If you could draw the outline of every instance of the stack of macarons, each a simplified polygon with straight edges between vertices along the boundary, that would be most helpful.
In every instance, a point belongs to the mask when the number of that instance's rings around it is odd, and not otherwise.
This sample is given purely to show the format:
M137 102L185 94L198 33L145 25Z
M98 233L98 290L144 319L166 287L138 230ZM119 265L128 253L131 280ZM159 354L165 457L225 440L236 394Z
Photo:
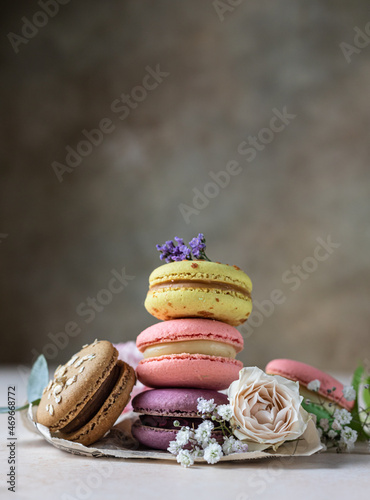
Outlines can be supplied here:
M234 358L243 348L243 337L235 327L243 323L248 317L252 309L251 293L252 283L248 276L237 267L203 260L183 260L163 265L153 271L149 278L149 289L145 302L147 311L161 321L144 330L137 338L137 347L145 356L136 369L138 379L145 385L153 389L135 397L132 403L134 410L142 415L131 430L138 441L147 446L165 450L177 431L173 424L174 417L189 420L196 426L197 398L213 399L218 404L227 404L227 397L217 391L226 389L238 376L243 364Z

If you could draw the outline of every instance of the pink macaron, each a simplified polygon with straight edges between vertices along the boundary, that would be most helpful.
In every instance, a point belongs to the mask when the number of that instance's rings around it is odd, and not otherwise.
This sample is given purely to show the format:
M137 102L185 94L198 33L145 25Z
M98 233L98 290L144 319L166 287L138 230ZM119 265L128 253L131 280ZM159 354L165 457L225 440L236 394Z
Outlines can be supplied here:
M243 338L237 329L220 321L195 318L183 318L157 323L143 331L137 338L137 347L144 354L144 358L137 367L137 377L144 385L155 388L162 387L187 387L219 390L228 388L231 383L238 378L240 370L243 366L242 362L235 359L235 355L243 349Z
M275 359L268 363L265 370L267 374L274 375L279 375L294 381L298 381L300 385L306 388L311 381L316 380L320 380L320 386L317 392L323 397L349 411L354 407L354 401L350 402L345 399L343 395L343 384L332 376L316 368L304 363L288 359ZM335 391L332 390L335 386Z

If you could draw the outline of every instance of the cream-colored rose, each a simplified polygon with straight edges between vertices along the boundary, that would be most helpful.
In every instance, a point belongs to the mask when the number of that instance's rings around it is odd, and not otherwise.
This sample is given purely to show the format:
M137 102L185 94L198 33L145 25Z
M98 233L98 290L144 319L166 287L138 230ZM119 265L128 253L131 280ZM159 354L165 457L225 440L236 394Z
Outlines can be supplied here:
M241 369L239 375L239 380L234 381L229 387L228 395L233 411L231 423L235 437L248 443L249 451L262 450L271 446L275 450L286 441L294 440L300 437L306 429L310 416L301 406L302 398L299 393L299 384L277 375L268 375L255 366Z

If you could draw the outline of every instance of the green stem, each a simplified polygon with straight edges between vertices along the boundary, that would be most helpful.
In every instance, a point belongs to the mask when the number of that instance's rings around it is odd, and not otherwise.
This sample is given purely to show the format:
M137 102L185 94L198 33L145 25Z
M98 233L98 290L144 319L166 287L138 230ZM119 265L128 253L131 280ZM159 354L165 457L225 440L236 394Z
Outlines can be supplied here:
M9 412L7 411L20 411L28 408L30 403L28 403L23 406L19 407L18 407L13 410L9 410L9 408L7 407L0 407L0 414L4 414ZM37 405L40 403L40 399L39 399L32 401L31 405Z

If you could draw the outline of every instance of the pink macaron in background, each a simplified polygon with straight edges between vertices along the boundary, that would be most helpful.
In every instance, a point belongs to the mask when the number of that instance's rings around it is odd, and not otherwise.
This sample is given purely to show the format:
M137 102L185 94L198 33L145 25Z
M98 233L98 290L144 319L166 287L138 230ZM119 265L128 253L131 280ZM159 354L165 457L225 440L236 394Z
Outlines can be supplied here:
M349 402L345 399L343 393L343 384L335 378L324 372L307 364L301 362L288 359L275 359L268 363L265 370L267 374L274 375L279 375L294 381L298 381L300 385L306 388L311 381L316 380L320 380L320 386L317 392L323 397L349 411L354 407L354 401ZM332 390L335 386L335 391Z
M235 355L243 349L243 338L237 329L225 323L214 320L194 318L183 318L156 323L142 332L137 338L137 348L145 354L155 349L157 353L140 361L137 367L137 377L145 385L151 387L185 387L211 389L216 390L227 389L232 382L238 378L239 371L243 366L242 362L235 359Z

